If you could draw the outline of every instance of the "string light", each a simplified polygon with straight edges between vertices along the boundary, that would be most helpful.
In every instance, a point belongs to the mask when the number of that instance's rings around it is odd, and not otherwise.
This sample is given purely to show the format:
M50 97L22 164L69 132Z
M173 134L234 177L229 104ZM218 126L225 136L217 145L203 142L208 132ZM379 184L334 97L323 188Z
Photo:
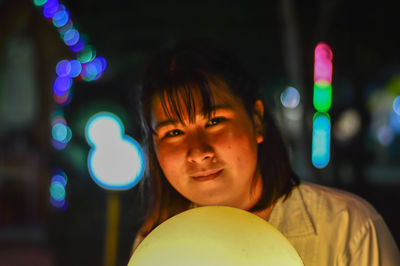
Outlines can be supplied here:
M317 112L313 118L312 150L312 162L315 167L319 168L323 168L327 166L329 162L330 154L331 122L329 114L326 112L330 109L332 102L332 88L331 84L332 80L332 62L333 54L331 49L328 44L321 42L316 45L314 56L314 77L313 104Z
M50 203L55 207L62 210L66 210L68 206L66 199L66 190L67 180L68 182L67 176L63 170L57 168L52 170L54 171L53 172L51 181L49 189L50 199Z

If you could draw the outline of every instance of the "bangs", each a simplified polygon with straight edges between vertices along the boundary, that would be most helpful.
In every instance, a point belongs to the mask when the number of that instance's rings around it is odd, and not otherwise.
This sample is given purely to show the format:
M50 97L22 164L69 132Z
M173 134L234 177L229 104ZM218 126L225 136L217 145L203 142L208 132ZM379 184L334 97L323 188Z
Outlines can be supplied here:
M193 123L196 117L196 113L199 112L205 117L210 118L215 110L215 100L211 88L211 83L215 84L214 79L210 78L203 74L199 74L194 77L184 82L171 82L166 86L162 88L159 93L160 97L160 101L164 112L168 119L178 121L183 124L186 117L189 121L189 123Z

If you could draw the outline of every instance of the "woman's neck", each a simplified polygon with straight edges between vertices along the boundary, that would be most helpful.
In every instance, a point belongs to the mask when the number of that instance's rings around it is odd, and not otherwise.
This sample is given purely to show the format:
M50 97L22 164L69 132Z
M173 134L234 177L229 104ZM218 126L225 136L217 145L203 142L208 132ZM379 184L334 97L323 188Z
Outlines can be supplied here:
M257 215L258 216L267 221L269 220L269 218L274 206L275 206L275 203L272 204L268 207L262 210L253 212L253 214Z

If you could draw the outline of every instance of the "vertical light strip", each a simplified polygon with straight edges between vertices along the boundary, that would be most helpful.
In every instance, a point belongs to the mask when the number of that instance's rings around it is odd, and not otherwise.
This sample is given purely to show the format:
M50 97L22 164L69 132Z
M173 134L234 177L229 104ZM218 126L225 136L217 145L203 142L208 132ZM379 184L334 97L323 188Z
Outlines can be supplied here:
M315 167L319 168L323 168L327 166L329 162L330 156L331 122L329 114L327 113L331 107L332 103L332 62L333 54L331 49L328 44L321 42L316 45L314 56L314 79L313 102L314 107L317 111L313 118L312 149L312 162Z

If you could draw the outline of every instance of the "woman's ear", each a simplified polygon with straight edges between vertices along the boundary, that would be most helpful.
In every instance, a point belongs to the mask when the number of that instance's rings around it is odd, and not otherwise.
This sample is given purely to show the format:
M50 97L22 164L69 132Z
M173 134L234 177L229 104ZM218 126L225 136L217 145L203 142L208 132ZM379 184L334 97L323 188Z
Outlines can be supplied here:
M264 129L263 120L264 112L264 108L263 104L261 100L256 100L253 109L253 119L255 127L256 135L256 139L258 144L263 142L264 138Z

